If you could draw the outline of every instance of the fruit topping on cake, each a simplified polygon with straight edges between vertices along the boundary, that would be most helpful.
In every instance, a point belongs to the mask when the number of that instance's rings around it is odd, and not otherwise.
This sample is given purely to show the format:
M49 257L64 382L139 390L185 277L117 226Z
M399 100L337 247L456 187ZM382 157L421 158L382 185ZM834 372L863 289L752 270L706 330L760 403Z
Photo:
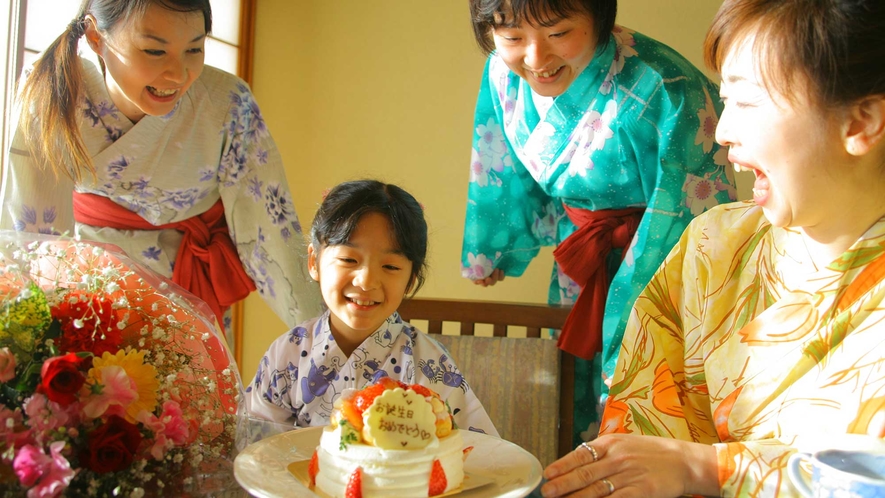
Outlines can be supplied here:
M448 407L434 391L417 384L410 385L385 377L376 383L358 391L347 391L336 401L331 420L332 427L341 427L341 450L354 443L361 443L387 449L420 449L430 443L433 435L440 439L449 435L454 429L453 419Z

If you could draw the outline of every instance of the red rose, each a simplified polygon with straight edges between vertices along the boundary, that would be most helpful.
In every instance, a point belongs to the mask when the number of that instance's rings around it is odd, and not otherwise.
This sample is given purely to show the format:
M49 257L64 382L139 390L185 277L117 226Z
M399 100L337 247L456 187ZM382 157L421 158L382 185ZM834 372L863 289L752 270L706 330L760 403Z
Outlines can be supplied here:
M60 350L64 352L90 352L99 357L105 352L116 353L122 342L122 334L117 326L118 318L113 308L111 300L106 296L85 293L78 291L73 291L67 295L64 301L52 308L51 315L61 324L62 334L56 342Z
M80 357L73 353L69 353L63 356L49 358L43 363L41 371L41 383L38 390L45 394L50 400L65 406L69 405L77 399L76 395L85 382L83 370L87 370L91 365L92 357Z
M142 441L143 437L137 426L128 422L119 416L111 415L106 422L88 434L87 448L81 456L81 462L87 468L98 473L103 473L119 471L128 468L134 460L135 453Z

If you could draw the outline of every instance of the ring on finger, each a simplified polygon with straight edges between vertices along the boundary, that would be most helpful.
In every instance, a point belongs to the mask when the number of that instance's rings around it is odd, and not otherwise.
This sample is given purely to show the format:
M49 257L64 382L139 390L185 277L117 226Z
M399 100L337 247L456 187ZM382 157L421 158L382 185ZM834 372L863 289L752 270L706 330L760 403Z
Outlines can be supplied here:
M592 446L585 441L581 443L580 447L583 447L588 450L591 454L594 462L598 461L599 460L599 456L597 450Z
M612 482L607 479L600 479L600 482L604 483L607 486L608 490L608 495L614 494L615 488Z

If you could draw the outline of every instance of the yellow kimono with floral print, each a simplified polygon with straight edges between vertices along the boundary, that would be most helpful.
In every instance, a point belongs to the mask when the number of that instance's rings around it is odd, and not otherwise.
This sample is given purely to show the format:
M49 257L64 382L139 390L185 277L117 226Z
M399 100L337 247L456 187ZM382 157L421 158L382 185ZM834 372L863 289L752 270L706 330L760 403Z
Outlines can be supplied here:
M843 433L885 436L885 218L880 219L844 254L825 268L815 268L799 231L770 226L759 207L749 202L718 206L694 220L635 304L626 332L603 419L602 433L622 432L660 436L713 444L717 449L722 496L783 496L795 493L784 471L790 454L826 440L838 440Z

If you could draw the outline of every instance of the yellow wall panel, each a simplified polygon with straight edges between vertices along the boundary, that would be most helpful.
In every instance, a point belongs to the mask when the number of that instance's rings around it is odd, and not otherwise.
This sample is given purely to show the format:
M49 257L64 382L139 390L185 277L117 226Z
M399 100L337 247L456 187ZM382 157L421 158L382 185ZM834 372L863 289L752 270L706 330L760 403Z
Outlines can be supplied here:
M430 229L430 273L420 296L545 303L552 260L549 250L543 251L522 278L509 278L493 288L478 288L458 274L467 186L473 111L484 60L473 39L466 1L386 0L359 1L260 0L257 10L254 92L284 159L299 215L306 232L324 190L346 180L370 177L398 184L412 193L425 207ZM702 38L720 2L713 0L622 0L618 22L663 41L700 66ZM254 293L246 303L243 378L247 382L253 377L258 361L270 342L286 331L282 324Z

